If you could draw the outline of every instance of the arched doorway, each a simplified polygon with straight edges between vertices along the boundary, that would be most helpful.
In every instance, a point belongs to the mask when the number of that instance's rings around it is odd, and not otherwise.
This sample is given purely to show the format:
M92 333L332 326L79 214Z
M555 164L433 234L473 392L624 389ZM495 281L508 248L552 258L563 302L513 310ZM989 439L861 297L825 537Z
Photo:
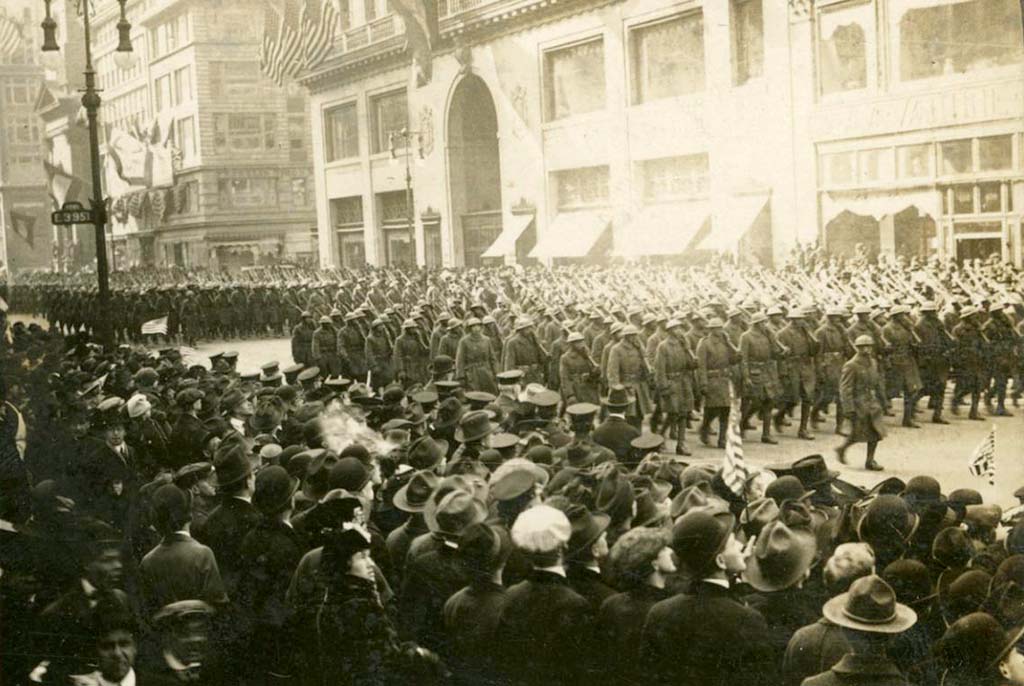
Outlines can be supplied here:
M872 217L855 214L848 210L844 210L826 224L825 230L826 246L830 253L851 257L856 256L860 245L870 259L876 258L880 250L880 231L879 222Z
M459 82L452 96L447 119L448 145L448 177L457 265L480 266L480 256L500 234L502 228L500 164L496 110L489 89L480 77L470 74Z

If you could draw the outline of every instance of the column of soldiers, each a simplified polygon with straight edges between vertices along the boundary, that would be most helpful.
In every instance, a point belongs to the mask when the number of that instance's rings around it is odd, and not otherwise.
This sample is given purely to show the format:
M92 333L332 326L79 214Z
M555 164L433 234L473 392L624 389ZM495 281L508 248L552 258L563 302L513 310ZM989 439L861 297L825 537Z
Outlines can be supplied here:
M852 442L869 443L868 469L882 469L874 458L874 444L882 437L863 430L869 425L883 434L880 417L892 414L892 398L902 398L902 427L918 429L919 402L926 398L931 422L942 425L948 377L956 381L948 406L955 415L966 402L970 419L979 420L982 396L992 416L1012 416L1005 406L1009 382L1021 365L1024 306L1010 302L961 309L950 328L933 302L923 302L914 314L906 305L873 308L862 303L852 309L774 306L763 312L752 303L729 309L724 302L668 314L662 309L617 309L609 313L574 305L558 309L538 308L531 313L489 308L479 302L465 309L465 320L420 300L403 319L398 307L377 313L363 306L345 314L335 309L314 325L312 312L304 312L292 335L293 359L329 374L369 381L374 387L396 382L411 390L442 377L458 382L467 391L497 394L499 372L519 371L523 387L536 384L561 393L563 408L581 402L598 404L615 387L628 395L627 420L638 429L647 420L652 431L674 441L676 454L691 455L686 432L696 425L700 443L724 449L733 399L740 399L740 427L743 432L761 429L761 441L770 445L796 421L796 438L810 441L834 405L834 432L848 436L839 457Z

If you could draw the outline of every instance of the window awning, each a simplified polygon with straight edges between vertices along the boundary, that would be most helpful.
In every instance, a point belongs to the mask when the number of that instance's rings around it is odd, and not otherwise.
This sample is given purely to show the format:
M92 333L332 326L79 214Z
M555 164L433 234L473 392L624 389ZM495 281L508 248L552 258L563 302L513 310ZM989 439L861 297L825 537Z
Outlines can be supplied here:
M529 254L530 258L582 258L588 255L602 236L610 228L610 219L607 214L595 211L577 211L558 214L538 240L537 244Z
M534 221L534 214L513 215L512 220L503 227L502 231L490 246L481 254L481 258L499 258L516 254L516 243L519 238Z
M672 255L685 253L709 215L710 207L707 201L686 202L658 204L644 207L621 234L622 241L617 242L614 254L623 257L636 257L654 255Z
M941 215L941 194L937 189L913 190L859 192L842 192L822 193L821 200L823 220L827 223L846 210L858 215L873 217L877 222L887 215L894 215L913 206L922 214L938 219Z
M698 246L697 250L728 251L735 250L740 241L750 228L769 200L769 195L759 193L747 195L735 195L729 196L728 200L715 214L710 232L704 237Z

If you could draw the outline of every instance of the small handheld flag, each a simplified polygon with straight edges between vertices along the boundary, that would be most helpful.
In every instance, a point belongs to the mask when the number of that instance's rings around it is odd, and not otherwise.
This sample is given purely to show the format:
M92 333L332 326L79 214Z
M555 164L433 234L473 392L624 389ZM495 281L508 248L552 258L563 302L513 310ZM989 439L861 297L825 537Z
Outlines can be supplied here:
M739 427L741 411L738 394L733 393L729 420L727 429L725 453L721 474L723 481L736 496L744 496L746 482L750 475L750 469L744 458L742 437Z
M969 472L973 475L987 477L990 485L995 485L995 427L994 424L990 431L973 452L970 458L968 466Z
M168 316L164 316L159 318L145 322L141 328L141 333L144 335L153 335L157 334L166 335L168 331Z

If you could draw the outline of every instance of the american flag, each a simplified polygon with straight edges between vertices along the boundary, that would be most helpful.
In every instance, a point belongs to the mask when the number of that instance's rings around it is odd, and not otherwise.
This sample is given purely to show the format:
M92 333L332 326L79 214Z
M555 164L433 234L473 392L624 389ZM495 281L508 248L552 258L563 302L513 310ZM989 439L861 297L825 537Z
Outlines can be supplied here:
M741 417L740 400L737 394L733 392L728 426L727 428L725 454L723 461L721 476L724 482L732 492L739 496L744 496L746 482L750 476L750 469L744 458L742 435L739 428Z
M304 14L302 27L305 40L304 48L305 68L310 69L319 66L327 57L334 42L339 20L339 14L332 0L323 0L318 21L314 22L308 15Z
M298 0L286 0L282 3L271 0L267 0L264 12L264 26L259 55L260 68L266 76L280 86L284 84L285 77L298 75L304 65L302 40L299 31L302 26L302 19L297 4Z
M141 331L142 335L153 335L157 334L166 335L168 330L168 315L145 322L142 326Z
M987 477L989 484L995 486L995 453L996 429L994 424L990 431L975 449L970 458L968 468L970 473L975 476L983 476Z
M22 36L21 26L8 16L4 15L0 15L0 59L5 59L21 46Z

